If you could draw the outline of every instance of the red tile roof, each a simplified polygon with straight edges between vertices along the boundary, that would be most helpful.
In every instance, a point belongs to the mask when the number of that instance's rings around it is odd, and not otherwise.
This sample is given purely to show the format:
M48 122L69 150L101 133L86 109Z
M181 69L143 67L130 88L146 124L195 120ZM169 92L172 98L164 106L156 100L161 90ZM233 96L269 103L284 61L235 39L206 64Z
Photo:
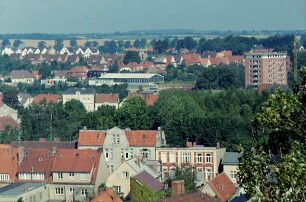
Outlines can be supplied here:
M61 97L60 95L54 94L40 94L35 97L34 98L32 103L39 104L45 100L46 102L46 104L54 103L58 103L60 101Z
M187 193L177 196L168 198L166 198L156 201L159 202L219 202L219 200L207 195L202 193L198 191L195 192Z
M200 63L200 55L198 54L183 54L182 57L186 65L187 66L191 66L189 65Z
M78 145L81 146L94 146L101 145L101 147L104 143L104 142L106 135L106 131L98 130L80 130L79 133Z
M11 179L12 180L16 181L16 175L18 163L17 153L17 149L14 149L9 147L7 148L0 148L0 160L1 164L0 169L0 174L9 174Z
M4 131L6 126L9 126L13 128L18 128L18 123L13 119L9 116L10 117L0 117L0 131Z
M226 174L223 172L214 178L208 181L208 184L221 201L228 201L236 192L236 188L235 186Z
M153 106L158 99L159 98L159 94L148 94L146 101L147 102L147 106Z
M96 94L96 103L118 103L119 101L119 95L117 94Z
M133 130L129 131L126 131L126 135L129 142L129 146L134 146L151 147L155 147L156 145L156 141L157 131L155 130Z
M54 156L50 150L46 149L37 149L23 148L24 152L24 156L22 161L18 167L17 173L43 173L45 174L45 178L47 181L51 180L51 170L53 166L54 158ZM23 153L19 152L19 158L21 158L22 154Z
M107 188L106 190L100 192L95 198L90 201L92 202L122 202L122 201L115 191L111 188Z

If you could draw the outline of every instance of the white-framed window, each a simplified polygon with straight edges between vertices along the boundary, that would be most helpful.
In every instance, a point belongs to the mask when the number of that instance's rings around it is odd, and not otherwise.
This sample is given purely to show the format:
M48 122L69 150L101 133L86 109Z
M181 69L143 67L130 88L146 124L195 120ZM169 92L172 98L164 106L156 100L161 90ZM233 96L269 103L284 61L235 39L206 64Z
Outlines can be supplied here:
M113 186L114 190L118 193L122 192L121 191L121 186Z
M122 172L122 178L125 179L129 179L129 172Z
M0 180L4 181L8 181L10 179L8 174L0 174Z
M63 173L57 173L57 179L63 179Z
M205 162L208 163L212 163L212 155L210 153L206 153L205 156Z
M108 159L112 159L113 157L113 151L110 147L110 149L105 149L105 157L108 161Z
M69 188L69 195L73 195L74 193L74 188Z
M232 179L236 179L237 177L237 171L230 171L230 178Z
M111 163L110 165L107 165L109 172L112 173L114 172L114 167Z
M190 163L191 157L191 156L190 152L186 152L182 154L182 163Z
M32 179L35 180L44 180L44 174L37 173L33 173L32 175Z
M151 151L148 149L142 149L142 155L144 159L150 159L151 157Z
M88 192L88 190L86 189L81 189L81 195L83 196L87 196Z
M167 161L167 152L162 152L161 155L161 159L162 163L166 163Z
M62 187L58 187L56 188L55 189L55 194L58 195L64 195L64 188Z
M174 152L170 153L170 163L177 163L176 160L176 153L172 153Z
M81 173L80 176L80 180L87 180L87 174L85 173Z
M205 168L205 175L207 176L205 176L207 180L211 179L212 177L212 169L210 168Z
M201 167L197 167L197 172L203 172L203 168Z
M69 173L69 180L74 180L75 178L75 177L74 173Z
M197 163L202 163L203 162L202 157L202 153L197 153Z
M19 179L22 180L31 180L31 174L27 173L19 173L18 176Z

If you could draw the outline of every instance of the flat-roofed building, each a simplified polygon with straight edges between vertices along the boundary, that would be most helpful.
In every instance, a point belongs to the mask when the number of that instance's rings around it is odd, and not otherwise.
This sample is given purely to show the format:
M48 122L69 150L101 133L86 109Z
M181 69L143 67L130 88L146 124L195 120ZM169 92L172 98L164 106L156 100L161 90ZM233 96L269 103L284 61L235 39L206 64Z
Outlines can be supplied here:
M111 86L111 85L128 83L126 84L130 85L135 85L137 86L142 85L146 85L147 86L156 83L163 83L164 81L164 76L160 75L160 74L140 73L105 73L107 74L102 74L99 78L95 79L90 79L89 81L89 85L100 86L104 84Z
M257 88L261 86L272 86L274 85L287 86L287 52L278 53L280 52L272 52L268 50L264 51L260 51L248 52L244 54L245 58L245 63L244 61L245 69L245 87L252 87Z

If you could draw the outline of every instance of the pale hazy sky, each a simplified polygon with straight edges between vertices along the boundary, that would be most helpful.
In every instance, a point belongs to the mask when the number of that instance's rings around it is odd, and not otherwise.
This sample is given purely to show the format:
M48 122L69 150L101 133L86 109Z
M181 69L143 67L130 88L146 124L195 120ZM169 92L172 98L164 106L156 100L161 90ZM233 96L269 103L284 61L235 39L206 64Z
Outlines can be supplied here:
M183 29L206 30L279 30L301 29L306 30L306 0L0 0L0 33L100 33L120 31L121 32L135 30L164 29Z

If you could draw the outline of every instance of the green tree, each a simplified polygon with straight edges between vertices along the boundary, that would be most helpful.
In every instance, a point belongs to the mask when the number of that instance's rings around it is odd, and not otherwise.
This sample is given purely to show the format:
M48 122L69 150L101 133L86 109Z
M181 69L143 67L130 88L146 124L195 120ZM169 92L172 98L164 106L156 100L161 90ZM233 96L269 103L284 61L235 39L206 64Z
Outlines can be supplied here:
M22 43L23 45L23 42L21 40L17 39L18 40L14 40L13 45L14 48L18 48Z
M184 48L188 48L186 49L191 50L195 48L196 48L197 44L197 43L192 37L188 36L189 37L185 37L183 40Z
M46 42L44 41L39 41L38 43L38 47L41 51L42 50L46 47Z
M58 51L59 51L64 47L63 40L64 39L56 39L55 42L54 49Z
M134 51L127 51L123 61L124 64L127 64L131 62L135 62L139 64L141 61L140 57L138 52Z
M16 88L12 87L9 87L5 89L3 93L3 102L9 106L15 109L18 109L19 107L18 94L18 90Z
M74 39L70 40L69 44L70 42L70 47L73 47L78 46L78 42Z
M2 42L2 47L10 46L11 44L10 40L8 39L3 39Z
M129 128L133 130L144 129L146 129L151 128L152 124L149 115L149 113L145 100L139 97L131 97L124 101L122 106L117 110L116 116L119 127L124 128Z
M19 130L18 130L15 128L9 127L11 126L6 126L4 131L0 133L1 140L0 142L3 144L10 144L12 140L13 141L18 140Z

